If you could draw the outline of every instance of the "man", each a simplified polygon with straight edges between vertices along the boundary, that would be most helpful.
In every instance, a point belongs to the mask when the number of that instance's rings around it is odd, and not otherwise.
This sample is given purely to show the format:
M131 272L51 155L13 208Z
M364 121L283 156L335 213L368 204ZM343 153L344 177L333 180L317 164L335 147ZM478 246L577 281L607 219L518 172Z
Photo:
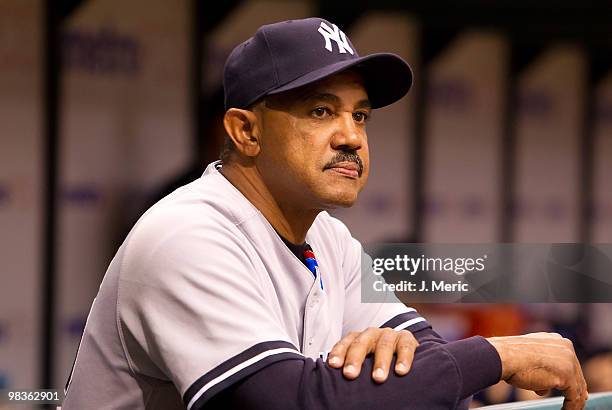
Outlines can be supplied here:
M405 95L413 81L408 65L392 53L359 57L349 39L334 25L317 17L262 26L254 36L234 49L225 66L224 79L226 111L223 123L229 139L221 161L209 165L202 177L161 200L139 220L111 263L92 308L67 389L64 409L111 408L147 409L202 408L278 409L369 408L441 409L464 408L472 393L501 380L541 392L555 387L565 392L567 409L581 409L588 393L570 341L554 334L538 334L509 338L472 338L447 344L415 310L399 304L366 304L360 302L361 247L341 222L328 215L324 210L352 205L366 182L369 169L368 143L365 125L371 110L390 104Z

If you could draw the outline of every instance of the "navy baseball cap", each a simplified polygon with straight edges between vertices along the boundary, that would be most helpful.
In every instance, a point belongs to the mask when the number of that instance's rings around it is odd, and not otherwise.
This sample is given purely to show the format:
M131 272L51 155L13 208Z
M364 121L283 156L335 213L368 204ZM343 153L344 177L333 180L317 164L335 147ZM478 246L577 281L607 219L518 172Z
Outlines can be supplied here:
M309 18L300 20L289 20L262 26L256 31L255 35L237 46L230 54L225 64L223 81L225 96L225 108L246 108L264 96L294 89L314 82L349 68L354 69L362 75L367 93L373 108L379 108L390 104L402 98L409 90L412 84L412 72L410 66L400 57L391 53L377 53L360 57L347 36L335 25L321 18Z

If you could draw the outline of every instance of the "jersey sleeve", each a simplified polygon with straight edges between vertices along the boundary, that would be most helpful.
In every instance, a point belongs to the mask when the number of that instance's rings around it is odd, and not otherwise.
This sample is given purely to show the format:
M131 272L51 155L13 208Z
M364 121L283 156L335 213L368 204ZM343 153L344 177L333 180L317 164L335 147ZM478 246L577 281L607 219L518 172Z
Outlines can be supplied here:
M362 274L362 262L371 267L371 258L365 254L359 241L352 237L346 227L338 221L344 233L343 243L345 247L344 252L343 268L345 276L345 313L343 323L343 335L353 331L361 331L369 327L390 327L396 330L408 330L415 334L431 328L430 324L413 308L403 304L393 295L387 293L388 301L376 303L364 303L361 298ZM366 275L365 280L374 280L374 275Z
M281 318L266 296L265 280L234 226L220 228L210 221L169 224L165 223L149 223L137 229L129 240L121 274L118 298L118 320L126 356L132 370L155 379L169 380L174 383L188 409L199 408L214 395L239 380L275 362L303 358L283 329Z
M292 410L320 409L335 410L364 409L391 409L464 410L468 408L471 395L477 391L498 382L501 374L501 363L495 348L482 337L474 337L446 344L422 344L416 350L410 373L401 377L391 371L385 383L377 384L370 378L375 359L371 356L366 357L360 375L352 381L343 377L342 370L329 367L323 360L306 358L302 360L277 362L240 381L212 399L206 409ZM268 387L275 386L275 390Z

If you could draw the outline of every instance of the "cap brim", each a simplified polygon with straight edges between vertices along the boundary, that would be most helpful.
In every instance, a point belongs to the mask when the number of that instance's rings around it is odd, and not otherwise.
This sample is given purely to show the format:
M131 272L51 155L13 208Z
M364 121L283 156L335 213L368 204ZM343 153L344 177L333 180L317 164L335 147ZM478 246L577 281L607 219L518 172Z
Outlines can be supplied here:
M404 97L411 87L413 79L412 71L409 65L400 57L391 53L378 53L336 63L311 72L292 81L268 92L265 94L276 94L298 88L312 83L350 68L355 70L362 75L367 93L373 108L380 108L391 104Z

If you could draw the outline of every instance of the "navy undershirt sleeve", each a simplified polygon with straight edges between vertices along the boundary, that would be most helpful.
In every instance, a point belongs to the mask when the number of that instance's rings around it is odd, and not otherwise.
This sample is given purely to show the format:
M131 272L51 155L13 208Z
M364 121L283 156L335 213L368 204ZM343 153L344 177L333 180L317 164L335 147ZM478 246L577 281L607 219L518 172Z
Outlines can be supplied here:
M301 359L278 361L243 379L219 393L206 403L205 409L221 409L234 408L258 410L293 409L340 409L344 410L374 408L422 410L455 409L463 407L466 398L478 391L499 381L501 373L501 364L499 356L493 346L482 337L478 336L454 342L439 343L432 340L423 342L417 349L411 370L407 375L400 377L391 372L386 383L378 384L372 380L373 357L369 356L364 363L359 377L355 380L346 380L339 369L330 368L323 360Z

